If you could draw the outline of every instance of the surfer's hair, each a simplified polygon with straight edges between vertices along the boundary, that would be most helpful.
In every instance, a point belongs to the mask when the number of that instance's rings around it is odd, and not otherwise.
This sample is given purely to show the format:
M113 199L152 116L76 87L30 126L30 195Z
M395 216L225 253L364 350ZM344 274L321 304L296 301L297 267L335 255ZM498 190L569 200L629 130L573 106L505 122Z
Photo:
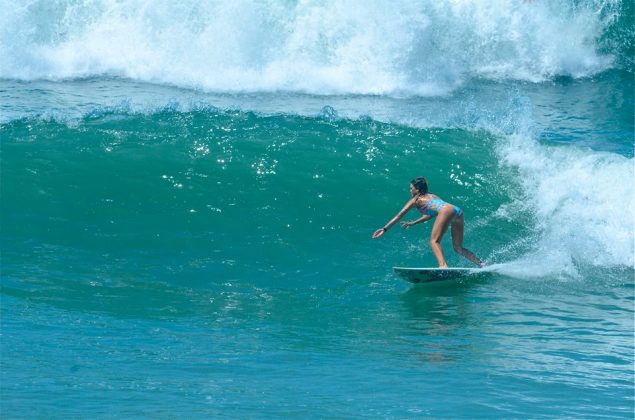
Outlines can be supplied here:
M422 194L424 194L428 193L428 185L427 180L423 177L417 177L411 181L412 185Z

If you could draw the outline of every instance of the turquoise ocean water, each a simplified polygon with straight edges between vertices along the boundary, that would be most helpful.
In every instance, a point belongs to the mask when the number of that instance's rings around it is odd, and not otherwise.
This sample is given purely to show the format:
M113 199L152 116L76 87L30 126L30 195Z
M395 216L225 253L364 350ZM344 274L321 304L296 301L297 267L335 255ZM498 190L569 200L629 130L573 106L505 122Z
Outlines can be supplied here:
M633 5L628 1L484 1L480 2L228 1L6 1L0 15L0 147L1 345L0 415L12 418L634 418L635 219ZM435 266L427 245L430 223L403 230L396 227L375 242L369 237L404 205L412 177L427 176L432 191L465 210L467 247L489 262L489 274L430 286L412 286L393 276L391 266ZM449 236L443 242L450 266L469 265L452 253Z

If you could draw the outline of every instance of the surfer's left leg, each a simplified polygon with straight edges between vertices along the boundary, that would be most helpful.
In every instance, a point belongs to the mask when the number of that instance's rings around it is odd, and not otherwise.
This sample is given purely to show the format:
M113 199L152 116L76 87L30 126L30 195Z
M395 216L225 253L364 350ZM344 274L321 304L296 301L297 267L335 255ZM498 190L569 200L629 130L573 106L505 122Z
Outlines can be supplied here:
M452 221L451 226L451 234L454 250L459 254L463 256L470 261L478 266L482 267L484 264L476 255L466 248L463 247L464 231L464 218L463 213L461 210L458 215L456 215Z

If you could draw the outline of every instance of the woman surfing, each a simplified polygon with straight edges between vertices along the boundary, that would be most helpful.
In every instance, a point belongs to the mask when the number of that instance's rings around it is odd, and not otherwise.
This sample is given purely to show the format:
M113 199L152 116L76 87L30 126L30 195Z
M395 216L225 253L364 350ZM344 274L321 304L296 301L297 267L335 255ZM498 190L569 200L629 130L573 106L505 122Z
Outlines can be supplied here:
M440 268L448 268L440 242L448 228L450 226L453 247L456 252L480 267L484 266L483 262L471 251L463 247L464 229L464 218L462 210L458 207L444 201L437 196L428 192L428 185L425 177L418 177L411 181L410 188L411 197L402 209L383 227L375 231L371 238L376 239L380 237L403 217L409 211L413 208L419 209L422 214L421 218L408 222L401 222L401 226L406 229L412 226L429 220L436 217L430 237L430 245L437 260Z

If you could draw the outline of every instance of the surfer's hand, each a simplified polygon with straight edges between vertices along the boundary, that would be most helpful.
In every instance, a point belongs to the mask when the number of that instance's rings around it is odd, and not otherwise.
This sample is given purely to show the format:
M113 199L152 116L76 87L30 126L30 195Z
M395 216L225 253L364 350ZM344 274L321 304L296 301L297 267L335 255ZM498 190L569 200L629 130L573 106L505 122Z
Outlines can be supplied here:
M373 239L375 239L383 235L386 231L386 229L384 228L380 228L373 233L372 238Z
M410 222L401 222L401 226L405 229L407 229L412 226L412 223Z

